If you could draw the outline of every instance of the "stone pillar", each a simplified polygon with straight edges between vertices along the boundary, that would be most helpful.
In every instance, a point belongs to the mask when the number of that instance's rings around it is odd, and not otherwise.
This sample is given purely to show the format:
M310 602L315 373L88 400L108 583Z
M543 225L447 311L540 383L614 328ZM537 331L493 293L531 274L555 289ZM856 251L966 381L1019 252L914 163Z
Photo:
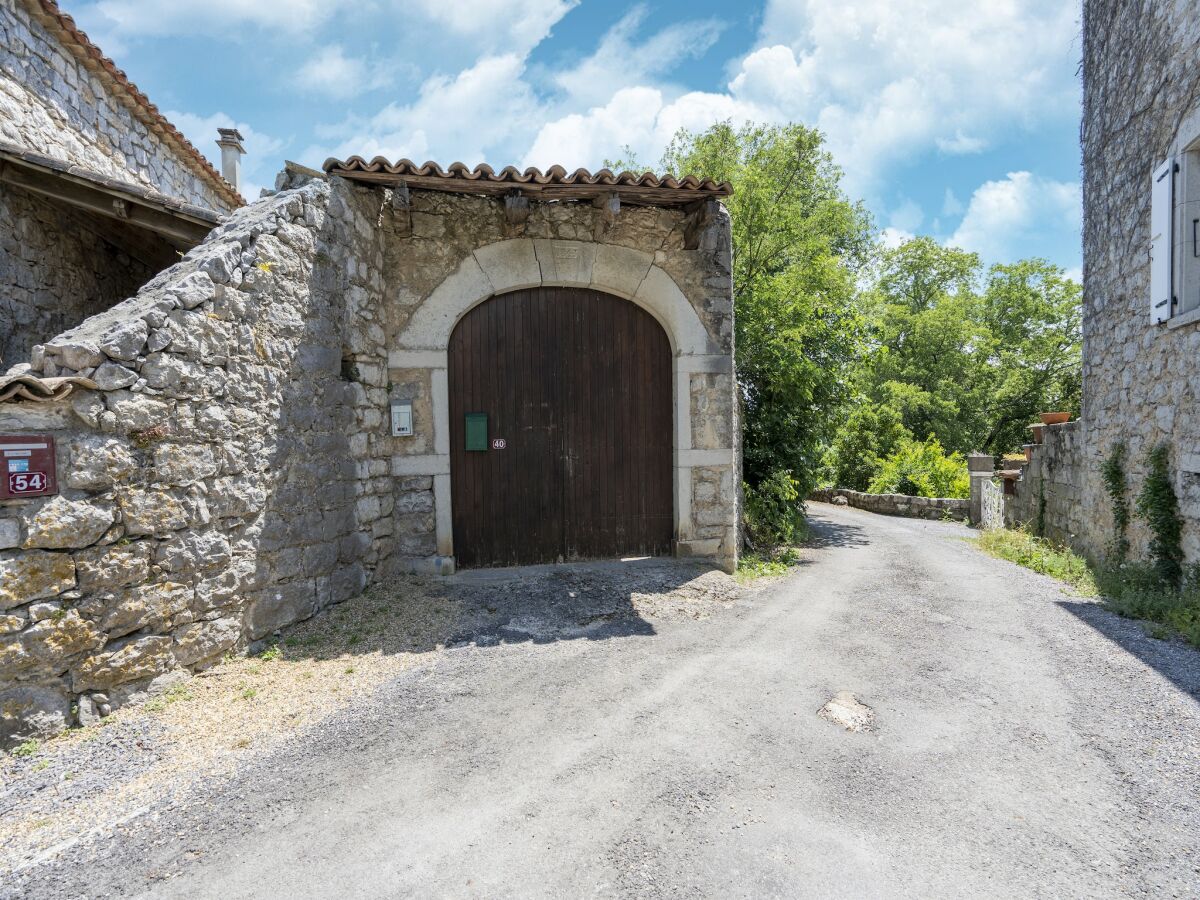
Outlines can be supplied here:
M983 515L983 490L985 483L994 476L994 460L990 454L976 452L968 455L968 469L970 480L970 503L969 520L971 525L977 526L982 523Z

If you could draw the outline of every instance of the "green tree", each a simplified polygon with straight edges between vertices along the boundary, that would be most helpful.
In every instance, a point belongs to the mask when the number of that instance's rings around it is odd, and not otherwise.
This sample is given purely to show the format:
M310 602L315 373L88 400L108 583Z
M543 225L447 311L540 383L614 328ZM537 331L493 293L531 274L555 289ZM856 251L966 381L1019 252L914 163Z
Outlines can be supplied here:
M901 443L883 465L867 489L873 493L894 493L924 497L965 498L969 496L969 475L964 458L959 454L946 454L937 438L930 438L924 442L909 440Z
M824 149L820 133L800 125L735 127L726 121L700 133L679 132L668 148L662 162L665 171L732 182L734 194L727 200L732 223L736 358L744 425L743 452L745 480L754 488L782 470L796 479L801 497L817 484L824 445L849 394L850 374L862 351L863 322L855 304L857 282L872 249L870 220L861 205L850 203L840 188L841 173Z

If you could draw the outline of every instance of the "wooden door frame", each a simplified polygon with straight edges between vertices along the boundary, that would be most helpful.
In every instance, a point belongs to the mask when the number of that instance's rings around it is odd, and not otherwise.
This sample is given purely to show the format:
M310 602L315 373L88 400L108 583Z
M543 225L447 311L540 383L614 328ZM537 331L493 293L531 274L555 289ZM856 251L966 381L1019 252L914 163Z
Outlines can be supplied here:
M691 384L693 374L733 374L732 354L723 351L708 333L694 307L674 279L655 263L655 255L622 246L575 241L556 241L521 238L491 243L472 252L414 311L389 355L389 367L426 372L432 401L432 454L395 455L391 473L397 476L421 475L433 477L437 549L439 557L454 557L449 432L448 350L450 334L467 311L498 294L533 287L585 287L635 303L656 319L666 333L672 352L674 537L677 554L712 557L727 567L736 559L737 503L730 501L722 538L696 539L692 510L692 472L699 467L737 471L736 448L697 449L692 442Z

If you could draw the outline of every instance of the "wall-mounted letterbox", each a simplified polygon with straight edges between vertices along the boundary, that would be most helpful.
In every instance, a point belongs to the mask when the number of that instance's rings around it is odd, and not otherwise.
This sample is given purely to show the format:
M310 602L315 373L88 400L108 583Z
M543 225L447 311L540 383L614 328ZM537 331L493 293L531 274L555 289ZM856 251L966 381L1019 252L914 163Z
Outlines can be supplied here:
M55 459L55 447L53 437L45 435L0 435L0 499L21 499L58 494Z
M470 451L488 451L488 425L486 413L466 413L465 418L465 450Z
M411 400L392 400L391 407L392 436L413 436L413 413Z

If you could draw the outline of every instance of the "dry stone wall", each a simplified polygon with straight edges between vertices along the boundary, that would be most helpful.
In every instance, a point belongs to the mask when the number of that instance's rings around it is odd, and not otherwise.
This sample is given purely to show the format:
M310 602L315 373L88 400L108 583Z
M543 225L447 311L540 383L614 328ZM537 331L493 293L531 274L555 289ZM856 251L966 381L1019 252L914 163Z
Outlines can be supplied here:
M0 743L59 728L125 701L178 668L197 666L362 590L385 545L392 503L387 458L370 459L386 394L378 311L382 294L377 198L345 185L314 180L238 212L206 242L144 287L138 295L33 350L32 368L42 376L80 374L101 386L52 404L0 404L0 433L51 433L58 443L61 496L0 504Z
M1033 446L1030 460L1023 468L1021 478L1015 482L1015 492L1004 496L1003 512L1004 524L1010 527L1024 527L1036 531L1040 523L1042 535L1052 540L1090 552L1089 538L1086 532L1088 516L1083 503L1082 480L1083 451L1081 423L1071 422L1043 427L1043 444Z
M808 498L813 501L831 503L840 498L845 500L847 505L881 514L924 519L965 521L969 518L970 500L951 498L929 498L895 494L873 494L838 488L838 489L816 489Z
M1180 123L1200 111L1200 17L1192 0L1137 3L1126 0L1087 0L1084 5L1083 39L1084 309L1083 420L1077 471L1081 520L1068 524L1081 548L1099 554L1112 534L1111 508L1100 477L1103 460L1119 442L1128 445L1131 495L1141 488L1148 449L1162 442L1169 444L1184 523L1183 545L1189 561L1200 561L1200 324L1150 324L1148 248L1150 244L1151 174L1178 142ZM1130 533L1135 553L1145 551L1149 535L1138 521Z
M97 75L66 49L30 12L24 0L0 0L0 140L74 164L95 173L144 186L187 202L221 212L229 212L230 205L209 180L112 95Z

